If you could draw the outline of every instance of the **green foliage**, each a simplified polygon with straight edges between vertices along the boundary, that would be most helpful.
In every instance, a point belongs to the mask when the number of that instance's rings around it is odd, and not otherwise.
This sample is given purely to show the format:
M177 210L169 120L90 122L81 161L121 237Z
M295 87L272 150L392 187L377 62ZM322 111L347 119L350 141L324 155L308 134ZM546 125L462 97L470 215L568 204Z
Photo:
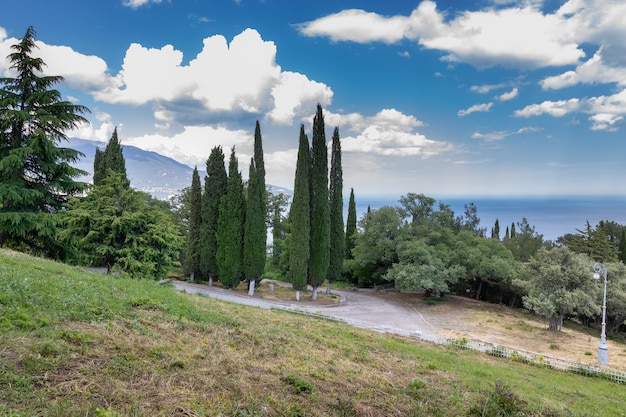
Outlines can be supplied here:
M217 250L216 255L218 274L219 279L226 288L234 288L239 284L243 273L243 241L245 206L242 177L238 169L238 164L233 146L230 157L227 186L227 191L220 204L217 234Z
M289 251L289 247L287 242L287 238L289 230L288 220L284 214L289 205L289 201L290 197L286 194L281 192L274 194L268 191L268 225L272 230L272 252L270 264L274 271L279 271L283 275L287 275L289 270L288 257L284 263L285 257Z
M96 187L84 198L74 199L64 217L66 228L63 232L62 239L66 244L75 246L80 253L77 261L97 266L106 266L109 272L114 266L134 277L163 278L170 269L178 264L178 259L182 244L180 233L173 216L169 210L165 211L148 195L126 187L121 175L110 170L100 186Z
M529 270L528 295L523 298L524 306L549 320L549 330L560 331L564 316L577 315L581 317L590 317L600 311L596 301L597 287L594 287L590 271L591 260L585 255L574 253L565 247L545 249L539 250L527 264Z
M328 180L328 164L327 147L323 114L321 105L318 104L316 115L314 116L311 146L310 193L311 197L310 203L311 228L309 274L308 282L315 290L323 283L326 278L330 260L330 214Z
M623 257L621 249L623 247L622 240L622 236L626 228L613 222L605 221L600 221L594 229L588 221L584 230L577 229L577 234L567 234L559 239L559 243L562 243L574 252L588 255L593 260L606 263L618 261L619 255Z
M327 273L328 282L332 282L340 278L343 270L343 262L345 255L345 240L343 214L343 178L341 158L341 147L338 128L335 128L332 141L331 161L329 193L330 193L330 254L329 265Z
M127 187L130 186L130 182L127 177L127 172L125 164L125 160L123 154L123 150L118 138L117 129L116 127L104 151L100 151L97 147L94 159L94 165L93 184L96 186L101 185L104 178L108 175L108 171L111 170L121 175L124 183Z
M254 148L255 154L251 160L249 171L249 177L246 207L244 231L244 237L243 270L245 279L250 282L258 280L261 276L265 268L266 254L267 230L266 224L267 204L267 198L265 186L265 169L263 165L263 158L262 141L259 123L257 120L255 131Z
M50 256L60 256L63 249L56 242L58 222L52 215L66 206L69 197L83 192L88 186L84 183L73 180L77 177L87 173L70 165L84 155L75 150L58 146L61 142L67 140L66 132L88 121L81 115L89 111L86 107L62 101L60 91L50 88L64 79L59 76L40 76L45 65L43 60L33 56L36 45L34 28L29 27L23 38L11 47L11 53L7 56L11 69L17 73L16 78L0 78L0 196L0 246L7 244L13 247L30 248L33 252L46 254Z
M289 218L291 227L289 251L289 271L290 279L295 290L302 290L306 288L308 267L310 260L310 237L311 233L310 202L310 155L308 138L304 132L304 126L301 124L299 142L299 146L296 169L293 200L291 205Z
M204 192L202 195L202 221L200 241L200 270L203 277L213 279L217 277L217 236L220 205L223 198L227 190L227 184L228 178L225 166L225 157L221 147L217 146L212 149L206 163L207 173L204 186Z
M348 207L348 212L346 225L345 244L346 251L345 258L348 259L353 259L353 254L352 252L355 245L355 241L357 230L357 217L355 197L353 187L351 190Z
M189 209L189 221L185 259L185 272L195 278L197 273L199 276L200 266L200 250L201 238L202 216L202 189L199 174L196 165L192 174L192 181L190 190Z
M524 262L528 261L543 245L543 236L535 232L535 228L529 224L527 219L524 217L521 222L516 223L520 230L516 231L514 222L512 225L510 238L504 240L504 244L511 252L517 260Z

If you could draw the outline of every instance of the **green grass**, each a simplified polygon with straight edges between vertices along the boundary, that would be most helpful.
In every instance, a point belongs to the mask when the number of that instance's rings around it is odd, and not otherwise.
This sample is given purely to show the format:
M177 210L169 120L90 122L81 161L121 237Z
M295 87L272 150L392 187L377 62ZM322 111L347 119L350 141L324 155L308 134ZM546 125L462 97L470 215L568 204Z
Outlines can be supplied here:
M0 416L9 416L321 416L465 416L469 415L586 416L625 416L623 386L604 380L532 366L466 350L433 345L395 336L385 335L315 318L231 304L203 297L183 294L154 282L106 276L0 249Z

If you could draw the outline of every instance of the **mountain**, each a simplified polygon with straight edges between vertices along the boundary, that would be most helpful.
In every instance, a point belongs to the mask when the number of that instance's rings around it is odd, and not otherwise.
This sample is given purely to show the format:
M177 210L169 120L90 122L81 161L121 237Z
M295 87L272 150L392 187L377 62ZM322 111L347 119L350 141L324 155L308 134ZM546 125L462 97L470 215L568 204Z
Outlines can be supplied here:
M173 159L151 151L146 151L136 147L123 144L123 153L126 163L127 174L132 186L138 190L146 192L159 199L168 199L171 195L179 194L181 190L191 185L193 168L179 162ZM91 141L77 138L70 138L68 147L79 151L86 155L73 165L89 173L89 175L78 179L85 182L92 182L94 156L97 147L104 151L107 143ZM269 190L275 194L281 192L291 195L291 191L280 187L268 185ZM199 170L200 177L202 181L207 173Z

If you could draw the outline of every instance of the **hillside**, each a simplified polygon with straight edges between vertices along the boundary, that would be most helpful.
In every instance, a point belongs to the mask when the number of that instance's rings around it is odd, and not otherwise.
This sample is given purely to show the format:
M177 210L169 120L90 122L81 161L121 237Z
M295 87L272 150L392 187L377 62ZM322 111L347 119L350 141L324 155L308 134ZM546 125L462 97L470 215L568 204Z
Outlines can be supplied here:
M0 415L21 416L385 416L465 416L474 406L474 415L507 407L534 411L536 416L625 416L622 387L608 381L526 365L481 354L353 328L346 325L279 311L241 306L177 292L151 281L137 281L102 275L0 249Z

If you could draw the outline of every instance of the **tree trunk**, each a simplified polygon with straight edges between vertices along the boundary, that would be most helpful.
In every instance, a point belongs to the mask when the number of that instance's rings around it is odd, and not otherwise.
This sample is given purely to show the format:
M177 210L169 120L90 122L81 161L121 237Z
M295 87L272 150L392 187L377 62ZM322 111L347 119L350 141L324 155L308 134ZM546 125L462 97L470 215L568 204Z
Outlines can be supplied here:
M326 294L330 295L331 293L332 295L332 284L329 280L327 286L326 290Z
M312 295L312 300L316 300L317 298L318 287L319 288L316 284L316 286L313 286Z
M479 300L481 294L484 281L480 280L479 286L476 295L476 300Z
M212 286L213 284L213 277L211 274L209 277L209 284L207 285Z
M300 291L298 290L296 290L296 301L300 301Z
M254 295L255 283L255 279L251 279L249 282L248 294L249 296L253 296Z
M553 331L557 332L561 330L562 320L562 316L552 316L549 318L549 322L548 331Z
M193 271L191 271L190 276L190 282L194 282L195 278L195 272Z

